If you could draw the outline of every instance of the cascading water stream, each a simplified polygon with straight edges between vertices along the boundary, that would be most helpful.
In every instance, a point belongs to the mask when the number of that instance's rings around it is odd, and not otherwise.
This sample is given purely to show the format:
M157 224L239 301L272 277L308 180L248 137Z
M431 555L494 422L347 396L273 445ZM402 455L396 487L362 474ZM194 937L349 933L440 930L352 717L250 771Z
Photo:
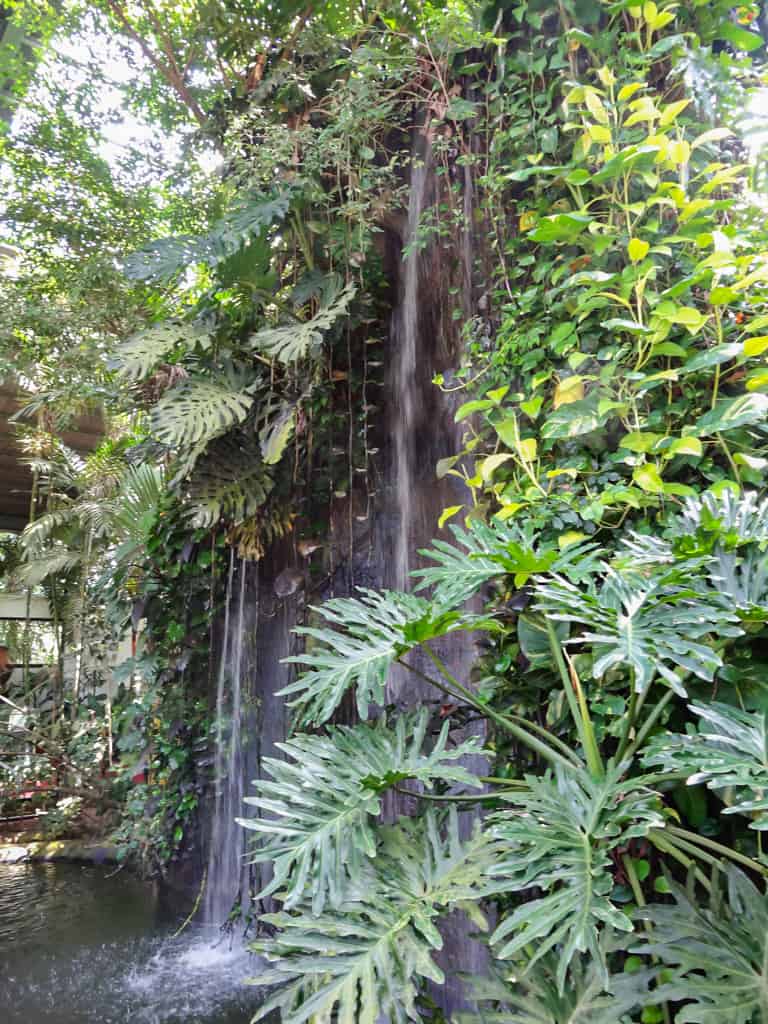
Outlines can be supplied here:
M247 563L241 560L236 573L233 549L228 573L222 645L217 682L215 734L215 778L214 801L203 908L203 923L210 928L222 927L236 903L248 903L248 870L245 864L245 831L235 820L243 814L243 800L245 793L246 759L243 731L245 667L244 662Z
M393 393L396 409L393 431L395 454L395 486L399 511L399 524L395 545L394 588L401 590L408 589L413 547L412 539L416 509L414 499L418 491L416 446L418 442L418 370L419 334L418 317L420 261L418 247L418 231L424 207L432 154L430 145L425 141L422 149L414 147L410 185L406 242L409 253L404 262L404 279L395 332L398 340L393 376Z

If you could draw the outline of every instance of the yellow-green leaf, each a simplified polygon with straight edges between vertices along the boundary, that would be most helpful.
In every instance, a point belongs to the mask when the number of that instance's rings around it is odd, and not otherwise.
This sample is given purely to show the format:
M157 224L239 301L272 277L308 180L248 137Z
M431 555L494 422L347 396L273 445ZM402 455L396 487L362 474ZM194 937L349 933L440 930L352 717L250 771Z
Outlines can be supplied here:
M628 249L628 253L630 258L633 263L637 263L644 259L648 252L650 247L648 242L638 238L633 238L629 240Z
M514 458L513 454L507 453L499 453L487 457L481 462L480 469L482 480L487 483L490 480L494 473L500 466Z
M664 484L658 470L654 464L646 464L641 466L636 467L633 472L633 479L644 492L658 494L664 492Z
M517 447L517 449L523 459L527 461L533 461L537 456L537 442L535 438L528 438L520 441Z
M668 155L670 160L679 165L683 165L687 164L690 158L691 150L690 144L685 140L676 140L671 142L668 151Z
M600 98L594 90L589 89L585 91L585 103L589 111L598 123L604 125L608 125L609 121L609 115Z
M760 356L768 347L768 334L749 338L744 341L744 354L748 356Z
M446 522L464 508L462 504L457 506L451 506L444 509L441 514L438 520L438 527L442 528Z
M701 440L694 436L689 436L680 438L674 439L669 446L663 453L664 458L670 458L676 455L685 454L701 457L703 453L703 446Z
M591 124L587 126L587 131L592 141L600 143L611 143L611 133L609 128L598 124Z
M667 126L673 123L679 114L691 103L690 99L684 99L666 105L662 110L659 122L660 126Z
M644 83L636 82L635 83L631 83L624 86L620 89L617 96L618 102L622 103L632 98L635 93L644 88Z
M556 385L553 404L555 409L560 407L584 399L584 387L583 378L577 374L563 379Z

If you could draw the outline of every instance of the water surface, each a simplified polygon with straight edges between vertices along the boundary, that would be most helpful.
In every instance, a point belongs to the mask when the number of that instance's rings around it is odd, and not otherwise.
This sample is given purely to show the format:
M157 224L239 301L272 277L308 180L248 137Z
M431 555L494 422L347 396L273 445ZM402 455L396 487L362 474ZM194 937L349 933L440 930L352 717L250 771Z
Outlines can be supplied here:
M240 1024L250 1021L259 993L243 981L257 969L253 958L236 943L215 931L187 930L177 939L170 938L179 923L161 919L153 887L113 867L60 864L0 864L0 1021L4 1024Z

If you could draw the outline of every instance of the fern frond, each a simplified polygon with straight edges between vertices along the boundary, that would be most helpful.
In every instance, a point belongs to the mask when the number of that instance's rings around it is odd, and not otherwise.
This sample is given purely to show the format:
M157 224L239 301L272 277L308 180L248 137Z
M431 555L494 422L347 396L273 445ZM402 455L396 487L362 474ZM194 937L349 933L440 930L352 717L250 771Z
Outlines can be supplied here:
M516 957L529 943L534 951L531 966L557 946L559 955L557 974L558 990L563 993L569 965L577 953L588 953L599 964L604 964L598 931L604 924L624 932L633 930L631 920L610 900L613 884L611 853L634 838L645 837L651 828L663 828L664 822L657 794L631 780L621 781L624 765L596 781L586 770L557 771L555 777L527 777L528 790L507 799L515 806L491 817L491 834L506 844L506 851L492 867L492 873L498 880L497 892L521 893L541 888L545 894L522 904L502 919L492 938L500 958Z
M382 829L382 847L376 859L367 863L340 908L314 917L306 910L266 915L266 921L280 929L275 938L255 942L252 947L274 966L252 980L259 984L280 984L279 990L257 1011L257 1021L279 1008L284 1024L300 1024L311 1019L330 1020L335 1011L338 1024L373 1024L382 1019L398 1024L417 1019L415 1004L419 978L443 983L443 974L432 959L432 952L441 948L442 940L434 921L453 907L478 899L487 891L487 872L494 858L494 843L477 830L469 841L461 841L456 812L443 819L431 812L418 821L404 820L391 829Z
M274 878L260 896L279 891L287 909L297 906L310 891L313 914L321 913L326 903L339 907L351 881L377 849L373 821L381 812L381 793L404 779L416 780L429 788L437 781L480 787L478 779L457 762L463 757L482 752L476 736L448 749L449 723L445 723L436 739L424 751L429 715L426 709L398 719L393 731L383 717L374 724L332 727L322 736L299 735L277 746L290 759L266 758L265 766L272 779L255 782L261 795L246 798L246 803L270 814L270 818L238 819L241 825L259 834L259 844L252 856L253 863L274 862Z
M355 287L349 284L327 301L312 319L305 321L298 321L290 325L264 329L250 336L250 344L256 349L279 362L286 364L297 361L318 350L323 338L324 332L331 328L339 318L344 315L356 293Z

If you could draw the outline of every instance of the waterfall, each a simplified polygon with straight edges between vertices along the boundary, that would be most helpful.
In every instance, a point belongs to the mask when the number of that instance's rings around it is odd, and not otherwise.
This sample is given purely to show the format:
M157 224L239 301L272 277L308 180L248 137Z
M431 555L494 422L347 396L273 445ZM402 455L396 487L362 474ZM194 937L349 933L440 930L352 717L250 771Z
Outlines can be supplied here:
M417 474L419 468L416 449L419 432L418 398L419 278L421 263L417 245L419 226L424 208L427 188L430 178L432 156L431 145L425 140L413 148L407 226L405 243L411 249L404 263L402 298L393 326L393 337L396 341L396 358L393 366L391 390L396 410L393 426L395 465L395 488L399 510L399 526L395 542L394 587L401 590L409 589L416 507L415 500L419 485ZM418 140L425 139L419 133Z
M219 927L226 922L230 912L238 901L247 909L249 882L245 856L245 833L235 820L242 815L245 790L246 760L243 736L245 677L244 652L246 641L245 620L247 563L240 559L239 570L235 573L235 554L232 548L227 581L221 654L218 668L215 716L215 756L214 801L203 908L203 920L206 926Z

